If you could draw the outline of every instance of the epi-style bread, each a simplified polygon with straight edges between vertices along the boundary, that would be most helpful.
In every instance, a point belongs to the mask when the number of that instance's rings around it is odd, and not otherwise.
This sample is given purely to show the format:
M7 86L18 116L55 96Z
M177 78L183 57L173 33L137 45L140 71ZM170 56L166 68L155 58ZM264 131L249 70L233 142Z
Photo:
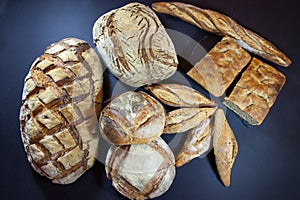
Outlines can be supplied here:
M204 9L191 5L185 3L175 2L156 2L152 4L152 8L157 12L171 15L177 17L198 27L209 32L219 35L223 36L227 35L235 39L237 43L247 50L251 52L275 63L284 67L291 65L291 60L287 56L271 43L262 37L255 33L239 25L236 21L229 17L225 15L218 12L212 10Z
M68 184L73 182L94 164L99 134L97 127L97 116L100 111L102 104L102 65L95 51L85 41L75 38L66 38L46 48L44 54L37 58L32 65L28 74L25 79L22 100L22 106L20 112L20 126L22 139L28 159L31 165L40 175L45 176L50 179L55 183L62 184Z

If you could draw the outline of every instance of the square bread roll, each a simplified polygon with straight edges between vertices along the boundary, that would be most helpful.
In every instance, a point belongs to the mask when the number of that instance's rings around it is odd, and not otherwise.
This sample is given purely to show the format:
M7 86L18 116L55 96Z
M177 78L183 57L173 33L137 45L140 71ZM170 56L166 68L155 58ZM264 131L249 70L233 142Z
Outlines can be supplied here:
M248 63L251 59L251 55L241 48L232 38L226 36L210 50L187 74L190 77L203 87L210 93L215 96L218 97L222 96L233 81L239 73Z
M226 97L223 103L251 125L260 125L263 121L267 115L271 107L274 103L280 91L285 83L286 79L284 75L280 72L271 66L263 62L256 58L253 58L249 66L242 75L241 79L237 83L230 95Z

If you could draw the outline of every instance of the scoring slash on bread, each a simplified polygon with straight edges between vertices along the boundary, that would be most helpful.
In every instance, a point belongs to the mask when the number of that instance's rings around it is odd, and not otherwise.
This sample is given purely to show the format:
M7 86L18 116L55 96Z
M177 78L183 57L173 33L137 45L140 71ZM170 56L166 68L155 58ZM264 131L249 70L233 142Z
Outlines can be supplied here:
M102 65L95 51L85 41L75 38L67 38L49 46L45 51L32 65L28 74L25 79L22 100L22 106L20 112L20 126L22 139L28 159L33 168L41 175L51 179L53 183L64 184L68 184L73 182L94 164L99 134L97 127L97 117L95 113L99 114L102 104Z
M227 36L226 36L218 43L186 74L198 83L214 96L218 97L222 96L230 85L234 80L239 73L248 63L251 59L251 56L237 44L234 40Z
M111 143L120 145L133 144L138 144L150 142L160 136L163 132L165 121L165 112L163 107L160 102L155 99L147 94L143 92L134 92L128 91L112 99L110 103L106 106L104 108L101 113L100 119L99 119L101 134L106 141Z
M274 103L286 80L285 76L280 72L271 66L263 62L256 58L253 58L250 64L247 69L243 72L242 76L235 86L232 92L225 99L223 103L251 125L260 125L263 121L267 115L271 107Z
M158 197L167 191L171 185L175 177L176 172L175 165L175 159L172 151L162 138L158 137L158 138L148 143L142 144L125 145L119 146L114 145L110 148L106 158L106 173L108 178L112 180L113 185L116 190L125 196L130 199L145 199Z
M178 63L174 45L160 21L152 9L140 3L131 3L119 8L111 11L101 16L95 23L93 29L93 38L99 52L111 72L122 82L133 87L138 87L155 83L165 79L171 76L176 72Z
M219 175L221 180L225 186L230 186L231 178L231 171L236 157L238 152L238 146L233 132L226 119L226 117L223 110L219 109L215 112L213 126L212 132L213 130L213 145L216 164Z
M236 21L229 17L225 15L218 12L212 10L204 9L191 5L185 3L177 2L156 2L152 4L152 8L157 12L171 15L194 25L202 29L215 34L223 36L227 35L235 39L237 43L250 52L260 56L281 66L287 67L291 64L291 60L287 56L271 43L257 34L239 25Z

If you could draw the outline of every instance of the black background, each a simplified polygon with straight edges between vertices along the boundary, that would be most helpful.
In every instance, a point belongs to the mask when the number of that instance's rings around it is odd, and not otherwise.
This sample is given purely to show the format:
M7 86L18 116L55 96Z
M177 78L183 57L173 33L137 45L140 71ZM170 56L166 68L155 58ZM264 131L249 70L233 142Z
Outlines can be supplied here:
M177 169L177 175L170 189L158 199L201 199L205 200L214 199L298 199L300 195L300 105L300 78L299 54L300 50L300 33L299 28L300 10L296 0L275 1L267 0L241 1L235 0L197 0L187 2L205 8L209 8L227 14L243 25L265 37L286 53L294 61L288 69L273 65L287 76L287 81L276 102L262 125L257 127L247 127L231 111L227 111L228 120L236 136L239 146L239 152L232 173L232 185L228 188L224 187L219 180L215 172L211 154L206 158L194 160L183 167ZM27 1L23 0L15 1L1 0L0 5L0 80L1 84L0 137L0 199L126 199L115 191L110 182L106 177L103 164L99 162L73 184L64 186L53 184L47 179L38 175L28 164L20 137L18 116L21 103L21 95L23 87L23 80L35 58L41 55L46 47L52 43L66 37L76 37L86 40L92 45L92 25L99 16L112 9L125 5L130 1L94 0L77 1L73 0L65 1ZM211 41L215 42L219 38L170 16L158 14L165 27L179 31L188 35L197 41L204 41L204 46L211 47ZM151 1L140 1L150 6Z

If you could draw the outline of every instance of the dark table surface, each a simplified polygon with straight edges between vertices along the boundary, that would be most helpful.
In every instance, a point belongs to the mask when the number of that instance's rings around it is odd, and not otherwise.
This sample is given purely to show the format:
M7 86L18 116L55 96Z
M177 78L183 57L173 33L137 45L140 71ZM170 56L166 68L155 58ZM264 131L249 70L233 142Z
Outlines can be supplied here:
M300 41L299 20L300 16L299 7L296 0L275 1L267 0L240 1L236 0L197 0L187 2L205 8L209 8L227 14L246 27L258 33L271 41L294 61L288 69L272 65L286 75L287 81L276 102L262 125L255 127L248 127L235 115L227 109L226 115L239 143L239 152L232 173L232 185L228 188L224 187L219 180L215 171L211 152L206 158L194 160L183 167L177 169L176 177L170 189L158 199L241 199L245 200L260 199L299 199L300 193L300 101L300 68L299 63ZM33 171L26 158L20 136L18 116L21 103L21 95L23 87L23 80L35 58L42 54L45 47L65 37L76 37L84 39L92 45L92 25L99 16L112 9L124 5L130 1L94 0L79 1L71 0L66 1L50 0L46 1L0 0L0 55L1 65L0 80L1 84L0 141L1 158L0 165L0 199L126 199L115 191L105 174L104 166L101 162L97 162L92 169L87 172L73 184L64 186L57 185ZM178 31L201 43L208 50L220 39L193 26L170 16L158 14L166 28ZM151 1L140 1L150 6ZM200 88L193 83L194 88Z

